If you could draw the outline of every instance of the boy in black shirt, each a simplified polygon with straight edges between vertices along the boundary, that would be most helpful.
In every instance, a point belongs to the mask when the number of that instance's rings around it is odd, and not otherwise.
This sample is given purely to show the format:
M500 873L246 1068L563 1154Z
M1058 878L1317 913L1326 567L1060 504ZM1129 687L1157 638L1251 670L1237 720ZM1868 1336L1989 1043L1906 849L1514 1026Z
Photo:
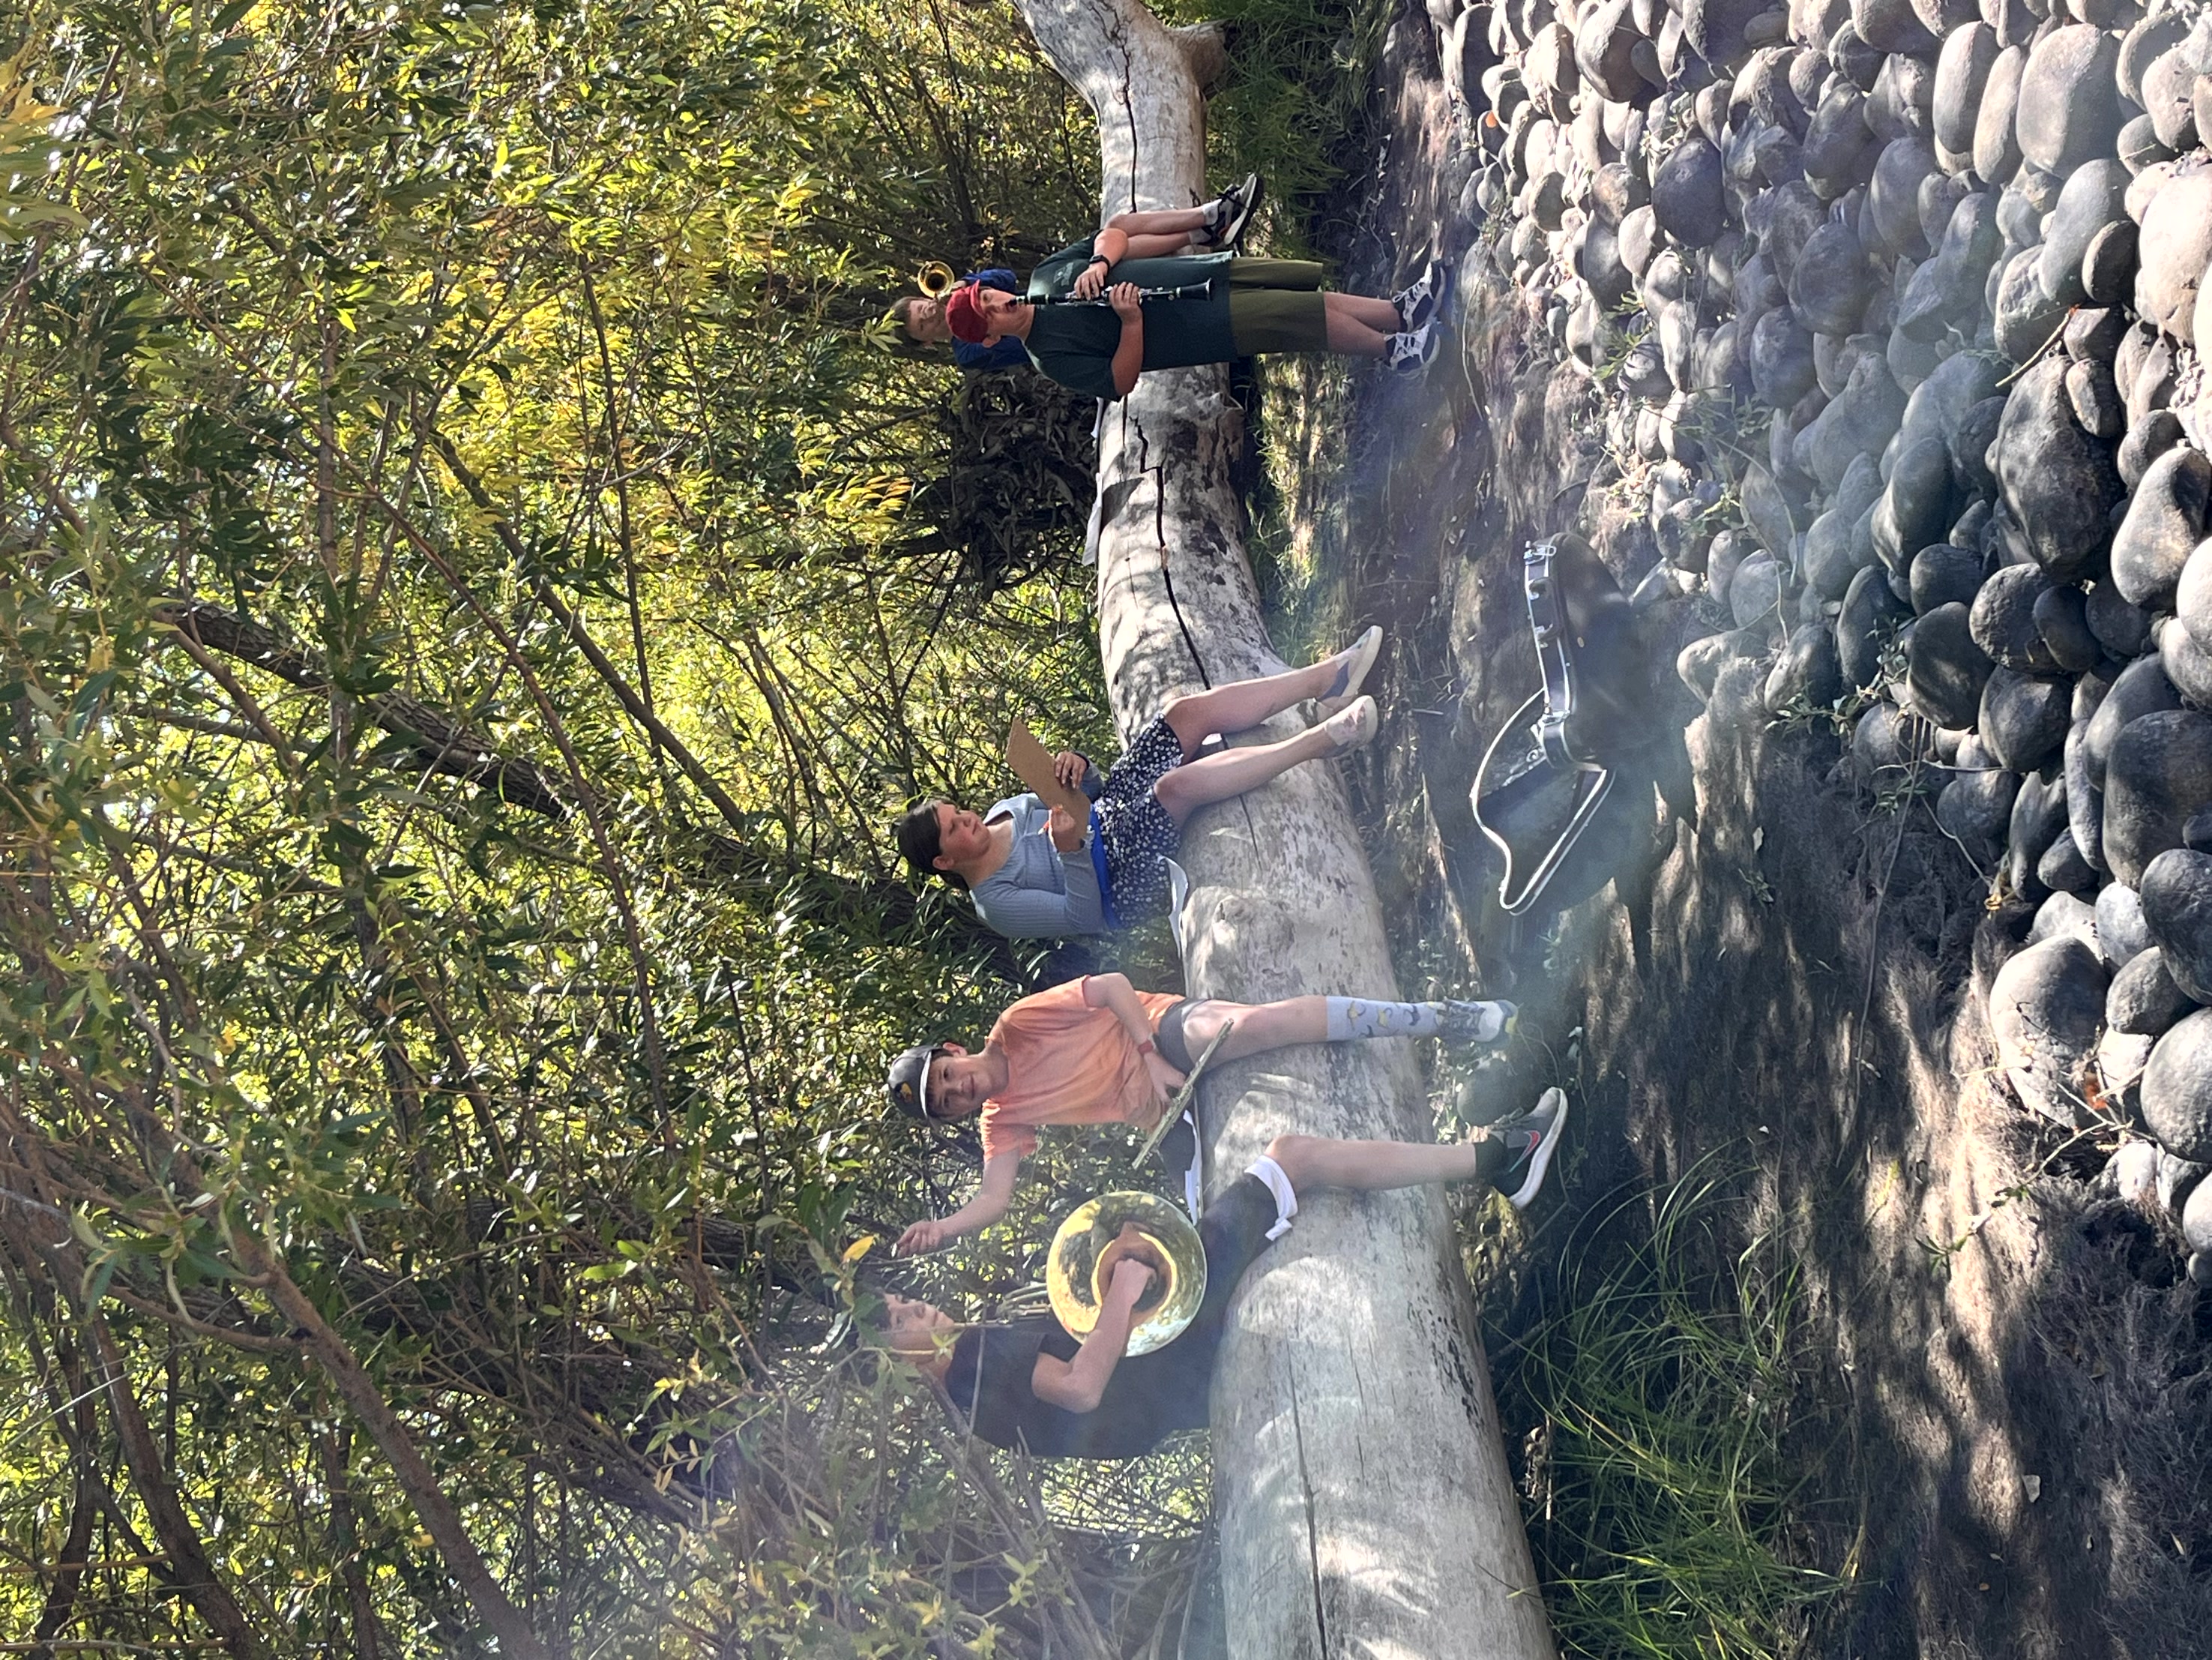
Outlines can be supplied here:
M1133 1358L1122 1353L1154 1272L1138 1250L1114 1260L1097 1323L1080 1343L1048 1315L1002 1323L964 1325L925 1301L885 1298L886 1346L939 1382L976 1435L994 1444L1042 1456L1117 1458L1141 1456L1169 1433L1206 1425L1212 1369L1228 1303L1246 1268L1291 1224L1298 1191L1328 1186L1363 1191L1517 1177L1510 1203L1524 1208L1540 1186L1566 1123L1566 1098L1553 1088L1532 1112L1454 1146L1283 1136L1205 1214L1198 1225L1206 1262L1206 1291L1193 1324L1165 1347Z

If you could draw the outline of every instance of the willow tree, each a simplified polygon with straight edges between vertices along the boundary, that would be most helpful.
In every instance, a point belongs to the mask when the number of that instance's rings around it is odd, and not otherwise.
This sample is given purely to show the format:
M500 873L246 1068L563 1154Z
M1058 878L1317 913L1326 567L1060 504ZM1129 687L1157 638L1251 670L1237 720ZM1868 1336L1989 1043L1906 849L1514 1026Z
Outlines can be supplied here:
M1553 1649L1502 1446L1470 1297L1439 1195L1415 1192L1315 1199L1237 1295L1215 1377L1212 1417L1222 1570L1232 1652L1281 1659L1340 1655L1547 1657ZM1098 626L1115 718L1126 736L1178 692L1282 669L1263 625L1230 467L1242 430L1218 367L1149 374L1107 414L1099 456ZM1189 993L1255 1000L1319 991L1396 996L1378 900L1340 784L1327 769L1297 769L1262 791L1201 815L1182 837L1194 891L1184 924ZM1098 118L1104 212L1188 206L1206 191L1203 88L1224 64L1217 30L1164 28L1139 0L1022 0L1036 38ZM1205 1088L1209 1190L1217 1191L1278 1133L1415 1138L1430 1132L1411 1056L1370 1045L1279 1053L1218 1070Z

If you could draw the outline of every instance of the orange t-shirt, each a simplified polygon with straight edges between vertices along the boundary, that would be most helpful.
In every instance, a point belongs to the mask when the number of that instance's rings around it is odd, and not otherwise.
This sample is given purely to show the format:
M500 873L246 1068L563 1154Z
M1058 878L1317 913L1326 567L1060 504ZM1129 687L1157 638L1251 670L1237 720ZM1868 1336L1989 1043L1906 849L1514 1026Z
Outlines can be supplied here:
M981 1117L981 1146L986 1159L1008 1152L1023 1158L1036 1150L1037 1125L1119 1122L1149 1126L1157 1122L1158 1102L1136 1045L1112 1010L1086 1006L1081 979L1018 1000L1002 1014L989 1035L1008 1059L1010 1080L1004 1092L984 1102ZM1182 999L1173 994L1136 993L1155 1029L1162 1014Z

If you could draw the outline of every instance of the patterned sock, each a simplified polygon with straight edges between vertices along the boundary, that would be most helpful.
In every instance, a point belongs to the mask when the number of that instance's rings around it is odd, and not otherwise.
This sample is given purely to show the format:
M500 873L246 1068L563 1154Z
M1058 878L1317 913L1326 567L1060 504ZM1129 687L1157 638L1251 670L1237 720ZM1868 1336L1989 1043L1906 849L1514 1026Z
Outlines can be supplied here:
M1333 996L1328 999L1328 1041L1339 1042L1389 1037L1424 1037L1438 1035L1442 1028L1443 1005L1432 1002L1403 1002Z

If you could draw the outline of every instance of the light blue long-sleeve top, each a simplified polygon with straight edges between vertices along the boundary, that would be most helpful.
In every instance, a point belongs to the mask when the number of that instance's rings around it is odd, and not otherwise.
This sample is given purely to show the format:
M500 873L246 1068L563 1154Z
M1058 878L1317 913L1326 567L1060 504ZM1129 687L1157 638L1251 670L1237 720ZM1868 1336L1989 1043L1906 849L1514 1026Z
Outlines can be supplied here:
M1049 837L1049 809L1035 794L1026 793L996 802L984 816L987 824L1004 816L1013 821L1012 842L1007 859L999 869L974 886L971 895L979 915L994 931L1013 939L1063 937L1101 933L1107 927L1103 903L1090 845L1096 827L1086 825L1084 842L1072 852L1060 852ZM1094 765L1083 781L1085 794L1096 799L1099 775Z

